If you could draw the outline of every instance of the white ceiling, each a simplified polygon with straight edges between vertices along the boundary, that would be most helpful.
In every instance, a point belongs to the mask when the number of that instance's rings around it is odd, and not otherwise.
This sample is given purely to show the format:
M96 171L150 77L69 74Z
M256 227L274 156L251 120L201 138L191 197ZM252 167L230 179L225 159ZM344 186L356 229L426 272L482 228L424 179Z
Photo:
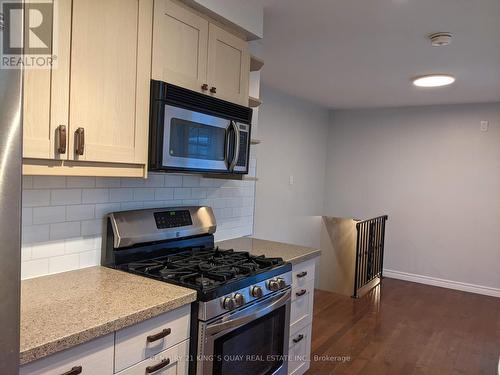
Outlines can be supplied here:
M334 108L349 108L487 102L500 101L500 0L263 0L265 7L263 54L265 61L263 80L266 84L291 94ZM433 73L446 73L456 75L457 82L450 87L434 89L415 88L411 83L411 77ZM450 46L437 48L430 45L427 34L441 31L452 32L455 38Z

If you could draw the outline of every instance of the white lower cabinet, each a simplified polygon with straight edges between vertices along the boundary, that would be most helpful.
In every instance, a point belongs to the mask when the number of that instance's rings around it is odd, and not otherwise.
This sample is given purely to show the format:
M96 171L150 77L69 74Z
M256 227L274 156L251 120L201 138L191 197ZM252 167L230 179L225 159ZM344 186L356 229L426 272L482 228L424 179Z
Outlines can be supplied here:
M110 334L77 346L25 365L20 368L20 375L56 375L69 374L74 375L78 374L87 375L113 375L114 334Z
M311 330L312 326L309 325L304 328L295 332L290 334L289 349L289 362L288 373L295 375L303 374L309 369L310 365L311 343Z
M289 351L288 375L302 375L310 368L311 342L311 336L313 312L314 288L315 260L309 260L293 266L292 271L293 284L292 285L292 296L290 320Z
M189 340L186 340L139 363L116 374L119 375L142 375L146 374L165 375L187 375L189 366L188 358L189 354Z
M163 375L187 375L188 371L190 312L190 304L137 324L41 359L22 366L19 375L111 375L115 374L126 375L146 374Z

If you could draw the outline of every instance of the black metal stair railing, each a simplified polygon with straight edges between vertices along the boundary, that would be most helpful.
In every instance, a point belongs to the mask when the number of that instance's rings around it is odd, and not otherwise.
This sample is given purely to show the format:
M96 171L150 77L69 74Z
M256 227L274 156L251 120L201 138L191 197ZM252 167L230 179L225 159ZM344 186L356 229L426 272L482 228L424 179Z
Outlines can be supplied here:
M379 281L382 277L384 250L385 230L385 226L388 216L382 216L362 221L356 223L357 235L356 252L355 275L353 297L357 298L359 290L370 283L378 277Z

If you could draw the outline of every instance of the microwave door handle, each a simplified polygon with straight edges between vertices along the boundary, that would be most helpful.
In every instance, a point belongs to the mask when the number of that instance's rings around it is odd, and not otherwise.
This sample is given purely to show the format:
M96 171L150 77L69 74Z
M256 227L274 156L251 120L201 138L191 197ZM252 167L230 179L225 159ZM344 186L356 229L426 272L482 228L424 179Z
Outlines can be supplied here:
M235 122L231 120L232 125L234 129L235 136L234 147L234 156L229 168L230 171L233 172L236 165L239 157L240 145L240 134L239 129Z
M226 140L226 145L225 158L224 160L226 164L228 170L230 170L229 154L230 152L230 140L231 130L233 127L233 123L231 120L227 129Z

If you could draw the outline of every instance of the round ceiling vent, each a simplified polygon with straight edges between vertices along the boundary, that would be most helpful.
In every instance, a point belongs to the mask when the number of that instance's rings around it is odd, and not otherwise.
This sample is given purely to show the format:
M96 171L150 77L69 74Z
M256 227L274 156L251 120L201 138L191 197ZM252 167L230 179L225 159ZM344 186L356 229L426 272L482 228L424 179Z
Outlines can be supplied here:
M434 33L429 35L429 39L431 40L432 46L437 47L446 46L450 44L452 40L453 36L453 34L446 32L437 32L439 33Z

